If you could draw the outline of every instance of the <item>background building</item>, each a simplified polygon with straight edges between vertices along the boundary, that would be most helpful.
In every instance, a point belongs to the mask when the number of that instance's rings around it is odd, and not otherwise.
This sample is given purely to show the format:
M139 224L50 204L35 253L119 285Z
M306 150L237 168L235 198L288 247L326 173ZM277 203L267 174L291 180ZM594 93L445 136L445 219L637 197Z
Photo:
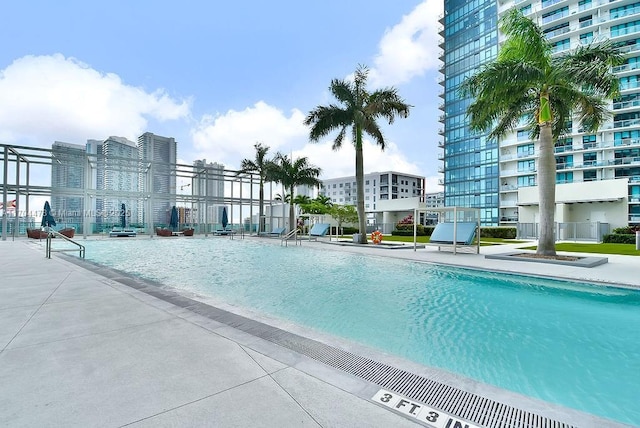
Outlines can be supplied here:
M177 144L174 138L158 136L152 133L148 132L141 135L138 140L139 157L142 165L139 185L145 196L140 202L150 208L141 212L151 212L153 224L168 224L171 207L176 205L176 173L174 167L177 160ZM139 222L149 222L139 216Z
M621 1L602 2L580 1L518 0L499 2L466 2L445 1L444 30L444 118L444 163L445 205L450 206L483 206L483 224L537 224L538 201L536 182L538 143L529 139L529 132L523 126L500 140L499 145L468 133L464 114L470 100L458 100L455 95L460 83L482 63L496 57L497 18L515 6L540 25L558 55L585 44L610 39L626 56L625 64L615 69L620 81L621 95L609 105L614 115L594 134L586 134L575 120L569 134L556 142L557 175L556 218L557 223L605 223L613 227L640 224L640 78L640 3ZM495 169L499 172L499 183L493 179ZM478 138L477 150L469 143ZM496 209L499 216L493 218Z
M377 210L377 202L381 200L387 200L409 198L417 197L424 198L425 186L425 178L421 176L406 174L393 171L375 172L364 175L365 212L373 212ZM320 188L319 193L331 198L331 200L334 204L345 205L356 205L357 197L356 179L355 176L351 176L323 180Z
M52 146L51 181L51 205L52 213L57 223L78 227L84 221L84 197L78 195L85 187L86 153L86 146L56 141Z
M197 207L193 208L198 212L193 214L197 218L199 223L217 223L221 223L224 204L224 165L213 162L207 163L206 159L193 161L193 167L194 177L191 185L193 197L198 200ZM205 197L209 202L205 203Z
M102 207L104 212L113 223L120 223L122 204L125 204L127 224L129 224L132 218L136 220L138 215L139 185L139 151L136 143L122 137L111 136L102 142L103 183L102 187L104 195Z
M445 77L441 82L445 90L441 94L443 102L440 106L443 111L442 119L444 127L441 133L445 139L439 144L444 150L443 162L445 205L481 208L481 217L483 225L497 225L499 220L498 206L499 182L497 141L488 139L486 134L473 133L469 130L466 111L471 100L459 97L459 87L466 77L471 75L483 64L495 58L498 50L497 11L497 2L493 0L475 0L471 2L462 0L444 0L444 15L440 22L444 25L440 31L444 65L441 70Z

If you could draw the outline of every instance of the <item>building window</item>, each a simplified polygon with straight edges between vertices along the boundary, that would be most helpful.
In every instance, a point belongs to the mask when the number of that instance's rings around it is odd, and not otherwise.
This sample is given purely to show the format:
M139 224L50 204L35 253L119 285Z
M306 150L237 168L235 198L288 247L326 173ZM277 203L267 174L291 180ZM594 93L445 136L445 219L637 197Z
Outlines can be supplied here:
M587 32L589 33L581 34L580 37L580 44L584 45L586 44L590 44L593 40L593 32Z
M597 154L598 153L594 152L583 153L583 165L586 166L593 166L597 165Z
M583 172L583 181L596 181L597 179L597 171L595 170L586 170L584 171Z
M535 152L534 145L533 143L531 144L517 146L517 155L520 159L520 157L533 156Z
M520 172L526 172L535 171L535 160L533 159L529 159L531 160L518 161L517 166L517 171Z
M584 149L588 149L595 148L597 144L596 143L596 135L586 135L582 137L583 143L583 147Z
M569 183L573 182L573 172L562 172L560 173L556 173L556 183L560 184Z
M534 175L528 175L526 176L521 176L517 178L518 187L526 187L535 186L536 184L536 176Z

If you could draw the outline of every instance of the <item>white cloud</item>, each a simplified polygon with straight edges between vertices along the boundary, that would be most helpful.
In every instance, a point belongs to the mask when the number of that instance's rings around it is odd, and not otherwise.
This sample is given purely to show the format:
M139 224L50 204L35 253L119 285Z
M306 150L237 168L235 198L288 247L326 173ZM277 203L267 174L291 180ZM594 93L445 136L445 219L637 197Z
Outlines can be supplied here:
M26 141L31 145L50 146L54 140L82 143L91 138L105 138L110 135L124 136L135 141L138 135L146 131L147 119L162 121L186 118L189 113L189 100L173 100L161 89L149 94L143 89L126 85L117 74L100 72L73 58L65 58L61 53L49 56L27 56L17 59L0 73L0 140L11 143Z
M426 70L436 69L440 66L439 53L440 49L438 45L439 39L438 28L442 25L438 23L438 18L443 12L443 2L439 0L426 0L407 15L403 16L402 21L386 31L379 44L379 51L374 60L374 65L371 71L371 80L373 87L386 86L393 86L407 82L414 77L423 75Z
M332 140L316 144L308 143L299 150L294 150L292 154L294 158L305 156L309 158L310 163L323 169L321 179L325 179L349 176L355 176L355 147L348 141L344 142L342 148L337 151L332 150ZM420 175L419 167L410 161L406 157L399 149L396 144L388 142L384 151L367 139L363 143L364 173L380 172L392 170L412 174Z
M230 168L238 168L241 160L245 158L254 159L255 155L254 143L259 142L269 147L271 156L281 149L288 149L308 139L308 128L303 125L304 115L301 111L294 109L288 115L275 107L269 105L263 101L260 101L242 111L229 110L227 113L214 116L210 115L204 116L196 128L191 131L195 149L199 157L224 164Z
M223 115L204 117L198 127L191 131L197 156L211 161L223 163L227 168L234 169L238 168L241 160L245 158L254 159L255 155L254 143L260 142L271 148L268 156L274 156L278 150L295 158L306 156L313 165L322 168L323 173L321 178L329 178L355 175L355 149L349 140L345 140L342 148L336 152L331 149L333 138L317 143L308 142L308 128L303 125L304 115L296 108L288 115L276 108L261 101L242 111L231 110ZM388 142L385 152L365 138L364 143L364 164L366 173L380 171L395 170L413 174L420 174L420 168L408 159L393 142Z

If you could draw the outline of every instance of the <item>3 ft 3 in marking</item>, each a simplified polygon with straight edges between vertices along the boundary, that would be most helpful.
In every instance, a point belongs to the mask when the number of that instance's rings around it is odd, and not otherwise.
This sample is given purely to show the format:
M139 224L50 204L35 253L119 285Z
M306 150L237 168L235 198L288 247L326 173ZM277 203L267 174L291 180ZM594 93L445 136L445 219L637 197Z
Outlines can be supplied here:
M372 398L373 401L377 402L406 415L413 417L435 428L480 428L479 426L469 423L423 404L410 400L395 393L382 389L380 389Z

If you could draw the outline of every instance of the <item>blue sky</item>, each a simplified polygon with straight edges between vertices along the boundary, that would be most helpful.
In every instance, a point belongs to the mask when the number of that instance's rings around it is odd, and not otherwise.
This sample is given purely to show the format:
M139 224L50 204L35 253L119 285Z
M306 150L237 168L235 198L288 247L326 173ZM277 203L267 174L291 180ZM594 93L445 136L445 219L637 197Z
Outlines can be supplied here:
M332 137L315 145L308 142L308 130L301 122L313 107L333 101L327 89L332 78L347 78L360 63L370 67L370 89L393 85L413 108L410 117L383 128L389 147L384 153L374 146L365 145L365 172L395 169L428 176L427 191L436 191L439 102L438 17L442 12L442 1L434 0L274 1L112 1L101 3L71 0L58 2L24 0L3 5L3 24L0 28L0 142L48 147L56 140L79 144L113 135L135 139L145 131L177 138L179 159L188 163L199 157L237 169L242 158L253 158L255 142L261 142L276 151L309 157L310 161L323 169L323 178L354 175L354 154L350 145L337 152L330 151Z

